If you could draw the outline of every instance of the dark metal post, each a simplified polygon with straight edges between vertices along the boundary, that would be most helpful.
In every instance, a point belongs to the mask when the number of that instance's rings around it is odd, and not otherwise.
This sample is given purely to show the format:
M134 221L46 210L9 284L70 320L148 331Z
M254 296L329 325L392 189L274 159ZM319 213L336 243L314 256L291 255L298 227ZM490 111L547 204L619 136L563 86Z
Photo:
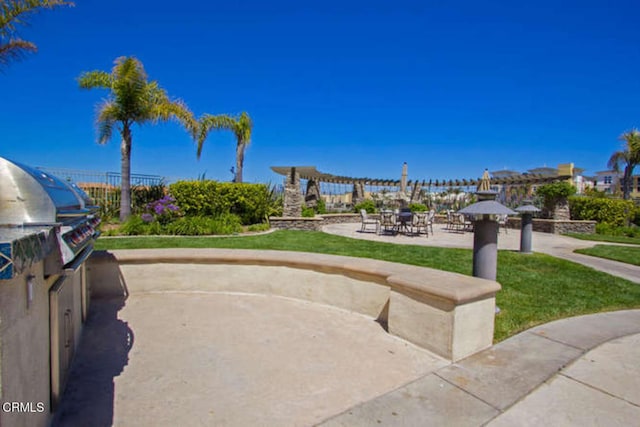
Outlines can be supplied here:
M498 225L495 215L511 215L517 213L495 201L496 193L491 191L480 191L476 193L479 201L459 211L459 213L469 215L475 217L474 226L473 269L473 276L487 279L495 281L497 269L497 253Z
M532 231L533 219L531 213L523 213L521 220L522 224L521 229L520 252L525 253L532 253Z
M528 254L532 252L532 238L533 218L533 214L541 210L532 205L530 200L524 200L523 205L515 209L515 210L521 214L521 228L520 251L522 253Z
M497 263L497 247L498 225L497 221L490 219L487 215L483 215L483 219L475 221L474 227L473 264L473 276L496 281Z

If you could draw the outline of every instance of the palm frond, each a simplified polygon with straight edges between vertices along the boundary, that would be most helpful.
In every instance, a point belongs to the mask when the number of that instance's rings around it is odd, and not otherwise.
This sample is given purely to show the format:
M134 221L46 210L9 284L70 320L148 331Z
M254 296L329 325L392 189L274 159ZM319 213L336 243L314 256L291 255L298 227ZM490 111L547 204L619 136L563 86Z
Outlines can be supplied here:
M203 145L209 134L213 130L234 130L235 121L233 117L225 114L219 115L204 114L198 121L197 138L197 158L199 159L201 156Z
M60 0L6 0L0 1L0 67L4 68L12 61L23 58L29 52L36 52L37 48L35 44L31 42L23 40L16 36L16 28L20 25L28 25L27 17L38 12L42 9L51 9L60 6L66 5L73 6L73 3Z
M621 151L617 151L612 154L608 161L607 167L619 173L621 165L627 164L629 152L625 150Z
M103 71L97 70L93 71L85 72L79 76L77 80L80 88L85 89L101 88L104 89L111 89L113 82L111 75Z
M112 137L114 127L119 120L120 122L120 112L118 107L112 100L107 100L102 103L98 109L96 117L96 124L98 136L98 144L106 144Z
M251 137L253 126L252 121L247 112L243 112L240 116L236 122L234 129L238 143L244 146L249 145L251 141Z
M154 121L165 121L174 120L183 126L194 139L196 139L199 131L199 125L193 114L182 100L167 100L169 99L156 103L152 105L151 115Z
M37 47L32 43L24 40L18 39L14 39L5 44L0 45L0 66L5 66L12 61L21 59L25 56L27 52L37 52Z
M17 25L27 25L26 16L30 14L34 14L38 12L42 9L52 9L61 6L69 6L73 7L74 3L61 0L9 0L0 2L0 38L8 38L15 33Z
M640 161L640 131L634 128L620 135L619 140L624 141L624 146L623 151L628 151L628 159L630 163L637 165Z

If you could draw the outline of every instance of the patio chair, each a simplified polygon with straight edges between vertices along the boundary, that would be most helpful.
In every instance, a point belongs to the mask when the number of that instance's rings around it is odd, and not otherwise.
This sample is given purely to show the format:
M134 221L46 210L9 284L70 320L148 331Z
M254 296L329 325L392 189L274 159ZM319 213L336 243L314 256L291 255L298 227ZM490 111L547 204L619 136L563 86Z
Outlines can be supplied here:
M446 210L446 216L447 222L446 229L449 230L456 228L456 217L454 213L455 212L450 209Z
M432 209L428 212L426 222L427 222L427 226L430 230L433 235L433 225L435 218L435 213L436 213L434 209Z
M463 223L461 220L461 215L453 211L447 211L447 230L450 231L454 231L458 232L462 230L463 228Z
M397 229L396 214L390 211L383 211L380 215L380 232L386 232L384 233L390 232L396 235Z
M473 232L474 230L474 225L472 221L466 216L463 214L458 214L459 216L460 225L463 232L468 231Z
M380 221L377 219L368 217L368 215L365 209L361 209L360 211L362 224L361 225L361 232L366 232L367 230L367 226L374 226L375 228L375 233L377 234L379 230L380 225Z
M417 212L412 215L411 232L414 234L420 235L422 230L428 238L428 212Z
M505 213L504 215L498 215L497 219L498 225L498 232L500 232L500 231L501 226L504 230L506 235L507 231L507 225L508 217Z

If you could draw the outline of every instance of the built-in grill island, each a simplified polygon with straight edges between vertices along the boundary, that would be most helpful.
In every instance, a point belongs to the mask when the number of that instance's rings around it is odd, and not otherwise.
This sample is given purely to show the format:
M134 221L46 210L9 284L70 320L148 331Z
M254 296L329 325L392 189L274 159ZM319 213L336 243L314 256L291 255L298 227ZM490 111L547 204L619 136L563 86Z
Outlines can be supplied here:
M0 402L0 426L47 426L62 394L72 358L80 336L82 324L86 317L90 299L90 289L86 280L85 261L93 251L93 244L99 234L97 227L100 221L97 208L79 187L38 170L0 157Z

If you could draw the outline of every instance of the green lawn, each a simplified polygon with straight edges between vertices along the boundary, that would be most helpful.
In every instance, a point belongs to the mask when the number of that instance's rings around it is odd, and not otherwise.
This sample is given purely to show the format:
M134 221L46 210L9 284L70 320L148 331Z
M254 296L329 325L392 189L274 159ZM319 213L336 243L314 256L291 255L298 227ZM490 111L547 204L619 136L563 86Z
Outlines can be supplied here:
M640 265L640 247L619 246L609 245L595 245L593 248L577 249L575 252L588 255L609 259L635 265Z
M592 269L572 262L537 253L528 255L510 251L499 251L497 280L504 286L495 299L502 312L496 317L495 340L499 341L535 325L561 318L590 313L640 307L640 285ZM217 238L205 237L150 237L99 239L96 244L96 249L171 248L225 248L291 250L371 258L435 268L470 275L472 268L472 250L391 244L354 239L317 232L291 231L284 230L258 236Z
M636 238L624 236L617 236L594 234L568 233L567 236L583 240L617 243L635 244L640 245L640 238Z

